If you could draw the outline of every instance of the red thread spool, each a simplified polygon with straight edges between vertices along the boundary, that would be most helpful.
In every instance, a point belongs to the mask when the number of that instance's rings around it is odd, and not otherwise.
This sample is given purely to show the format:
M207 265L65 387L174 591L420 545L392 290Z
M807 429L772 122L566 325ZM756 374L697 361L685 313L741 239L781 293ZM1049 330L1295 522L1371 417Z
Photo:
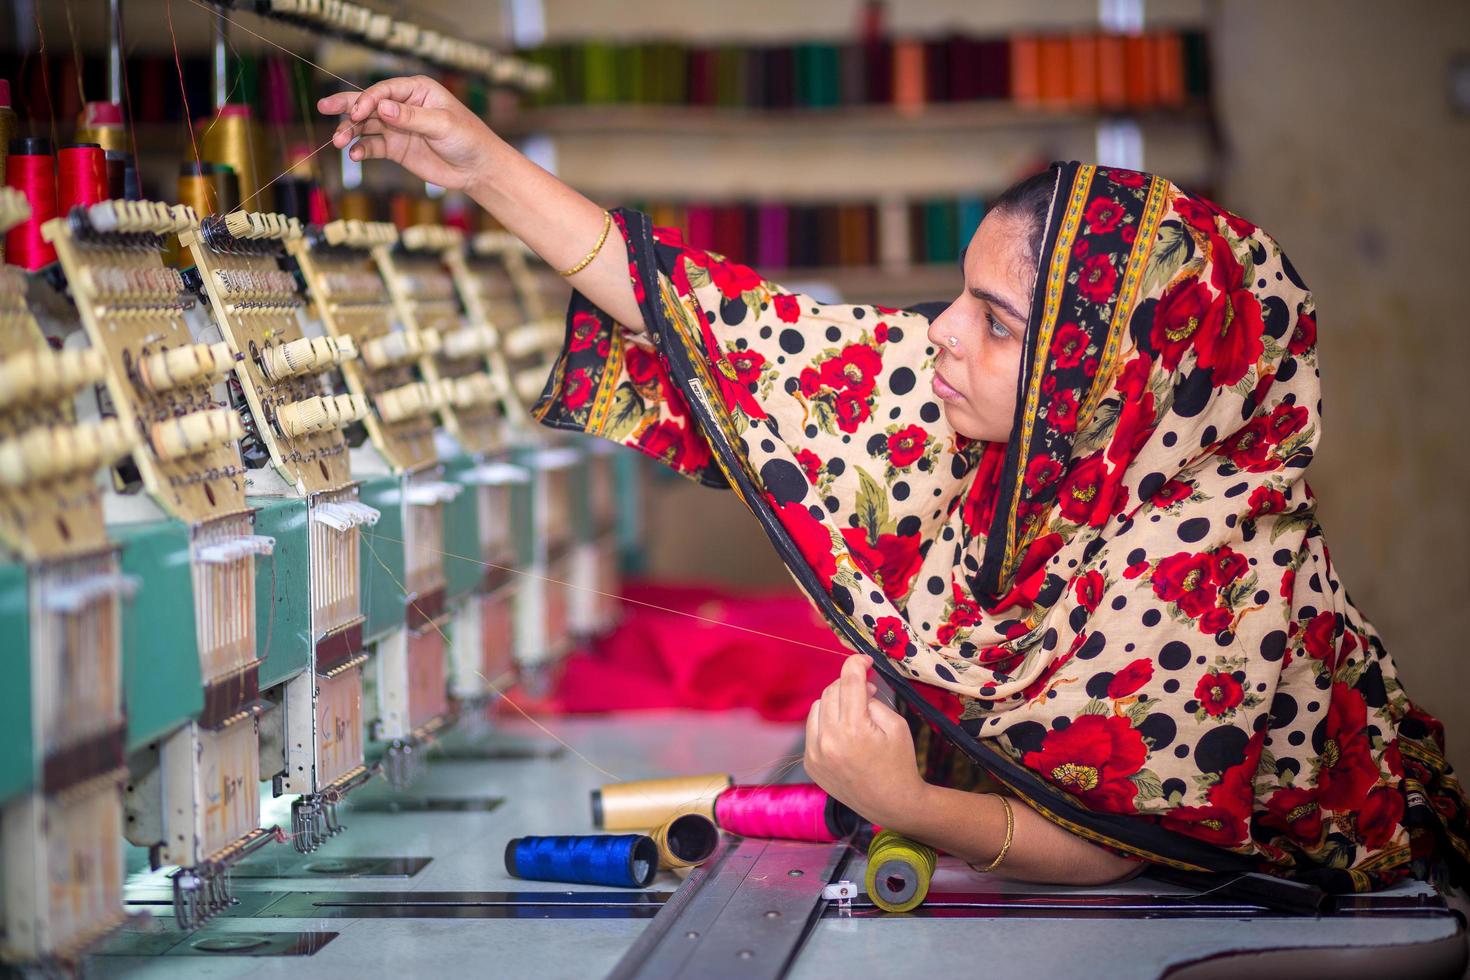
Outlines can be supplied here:
M84 143L63 147L59 152L57 162L58 179L57 190L60 214L69 214L73 207L95 204L108 198L109 185L105 154L100 145L93 143Z
M41 137L12 140L6 167L6 186L20 190L30 204L31 218L7 232L5 244L5 258L8 263L33 271L40 269L56 260L55 249L41 237L41 224L57 216L57 187L55 165L49 140Z
M715 801L715 818L721 829L743 836L758 838L775 838L822 842L834 841L857 830L860 818L853 811L813 784L737 786L724 791Z

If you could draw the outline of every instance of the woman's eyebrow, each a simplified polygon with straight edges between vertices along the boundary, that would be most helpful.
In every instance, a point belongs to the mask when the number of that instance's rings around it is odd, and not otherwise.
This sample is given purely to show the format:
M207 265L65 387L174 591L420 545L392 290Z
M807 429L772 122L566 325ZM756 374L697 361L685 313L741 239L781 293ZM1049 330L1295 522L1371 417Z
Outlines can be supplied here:
M968 292L973 296L1001 309L1012 317L1018 322L1025 323L1027 318L1012 303L1000 296L986 289L971 287Z

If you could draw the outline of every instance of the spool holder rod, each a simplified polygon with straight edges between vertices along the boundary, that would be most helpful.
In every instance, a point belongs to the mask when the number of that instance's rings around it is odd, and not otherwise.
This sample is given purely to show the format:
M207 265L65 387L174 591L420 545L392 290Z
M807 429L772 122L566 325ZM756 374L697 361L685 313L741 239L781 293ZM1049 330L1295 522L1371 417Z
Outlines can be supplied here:
M227 51L228 24L224 17L214 17L212 31L213 77L213 99L216 112L227 103L229 93Z
M122 36L123 25L122 21L121 0L108 0L108 100L115 104L120 104L124 101L122 75L123 71Z

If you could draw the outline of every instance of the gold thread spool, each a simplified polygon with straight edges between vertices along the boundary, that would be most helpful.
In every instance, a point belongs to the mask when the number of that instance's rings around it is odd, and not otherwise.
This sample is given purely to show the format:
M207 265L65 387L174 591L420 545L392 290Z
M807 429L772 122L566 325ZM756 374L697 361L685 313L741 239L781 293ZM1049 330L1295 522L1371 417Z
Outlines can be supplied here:
M673 870L697 866L704 863L714 854L719 842L719 830L711 818L697 813L686 813L674 817L658 827L651 836L659 851L659 866L661 870Z
M140 360L139 373L144 384L153 392L161 392L222 373L232 366L233 358L225 341L214 344L193 344L176 347L154 353Z
M715 799L734 783L730 774L702 774L696 775L608 784L591 792L593 826L607 830L632 830L658 827L683 813L695 813L713 820Z
M90 102L85 104L78 116L74 141L78 143L96 143L106 151L127 152L128 142L122 106L116 103L104 102Z
M272 211L271 191L267 189L260 193L264 142L248 105L229 104L221 107L215 118L206 126L202 143L202 154L205 159L228 164L237 176L242 203L247 202L252 211Z
M154 425L150 432L150 439L156 454L165 461L174 460L203 452L216 445L240 440L244 435L244 429L238 412L233 409L219 408L198 411Z
M870 900L879 908L889 912L907 912L919 906L926 897L938 857L934 849L886 829L875 835L869 847L865 884Z
M443 212L442 203L439 199L424 197L413 200L410 212L410 221L408 227L419 225L441 225L443 221Z
M176 198L180 203L192 207L201 218L210 215L220 213L219 190L215 180L214 165L207 163L188 162L180 166Z
M375 209L372 198L362 191L349 191L341 194L337 201L337 219L342 220L349 220L372 221L376 219Z

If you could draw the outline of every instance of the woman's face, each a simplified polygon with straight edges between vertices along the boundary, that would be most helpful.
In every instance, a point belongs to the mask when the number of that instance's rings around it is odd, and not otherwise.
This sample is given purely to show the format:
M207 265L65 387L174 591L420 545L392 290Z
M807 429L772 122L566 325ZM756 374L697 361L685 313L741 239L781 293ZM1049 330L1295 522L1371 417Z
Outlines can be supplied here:
M1035 271L1026 254L1027 221L1008 214L990 214L984 218L966 250L963 261L964 291L931 325L927 337L938 351L933 389L942 402L949 422L959 434L982 441L1005 442L1010 438L1017 398L1021 356Z

